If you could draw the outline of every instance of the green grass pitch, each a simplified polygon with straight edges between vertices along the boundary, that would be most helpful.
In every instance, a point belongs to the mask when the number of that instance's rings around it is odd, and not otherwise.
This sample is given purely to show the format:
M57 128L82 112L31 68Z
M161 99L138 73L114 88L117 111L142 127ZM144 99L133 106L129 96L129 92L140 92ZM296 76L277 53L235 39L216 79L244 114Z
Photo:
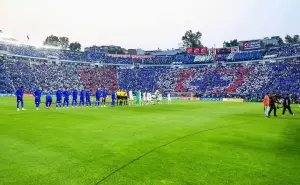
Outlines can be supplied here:
M234 103L190 101L173 101L173 105L163 105L105 108L84 108L56 110L46 110L44 105L36 112L32 98L25 98L25 111L16 112L15 98L1 97L0 105L0 185L91 185L95 184L116 185L220 185L226 184L233 185L293 185L300 184L300 110L298 106L293 106L296 117L288 115L281 117L281 109L277 118L266 119L263 114L263 107L261 103ZM103 181L100 180L129 162L130 164L117 171ZM142 155L150 151L147 155Z

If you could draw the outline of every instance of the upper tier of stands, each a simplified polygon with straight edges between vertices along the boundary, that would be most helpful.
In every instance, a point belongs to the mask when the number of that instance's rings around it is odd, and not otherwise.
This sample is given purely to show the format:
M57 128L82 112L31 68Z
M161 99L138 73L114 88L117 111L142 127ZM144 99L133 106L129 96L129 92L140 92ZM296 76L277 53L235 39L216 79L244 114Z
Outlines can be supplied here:
M198 55L199 56L185 55L161 56L142 56L120 55L112 55L103 53L83 52L74 52L67 50L52 49L42 48L38 48L33 46L23 45L19 45L4 43L0 43L0 51L4 51L11 55L18 55L28 57L47 58L51 57L59 60L63 60L81 62L94 62L114 64L131 64L154 65L168 65L173 63L192 64L205 64L217 62L234 62L245 61L258 60L272 56L268 58L277 57L284 57L291 56L300 55L300 44L288 45L277 47L268 48L267 50L253 51L241 52L228 54Z

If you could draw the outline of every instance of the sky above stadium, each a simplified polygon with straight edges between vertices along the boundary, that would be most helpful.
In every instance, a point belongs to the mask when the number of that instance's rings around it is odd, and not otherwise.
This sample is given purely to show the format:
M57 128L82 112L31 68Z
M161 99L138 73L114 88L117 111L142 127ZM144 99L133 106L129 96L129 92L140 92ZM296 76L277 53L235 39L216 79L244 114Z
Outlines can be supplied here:
M84 47L92 45L108 45L113 44L128 48L157 49L157 48L166 49L177 48L183 34L189 29L202 32L202 42L205 46L212 47L222 47L223 41L235 39L241 40L260 39L267 36L284 36L287 34L300 34L299 14L300 0L200 0L107 0L109 1L100 0L0 0L1 11L0 12L0 30L9 35L21 41L27 41L26 35L30 38L29 43L41 45L46 36L53 34L59 36L65 36L69 37L70 41L79 41Z

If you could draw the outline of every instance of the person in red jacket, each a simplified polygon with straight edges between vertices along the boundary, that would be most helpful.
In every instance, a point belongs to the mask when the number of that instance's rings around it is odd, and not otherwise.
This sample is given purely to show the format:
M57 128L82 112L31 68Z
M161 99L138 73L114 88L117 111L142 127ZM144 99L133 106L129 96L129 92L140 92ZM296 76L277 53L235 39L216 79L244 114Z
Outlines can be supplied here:
M270 98L269 96L269 103L270 109L268 113L269 118L271 113L274 109L274 117L277 117L276 113L277 109L275 103L276 105L276 95L274 92Z
M265 93L267 94L264 96L264 110L266 118L269 118L269 112L268 114L269 110L269 93Z

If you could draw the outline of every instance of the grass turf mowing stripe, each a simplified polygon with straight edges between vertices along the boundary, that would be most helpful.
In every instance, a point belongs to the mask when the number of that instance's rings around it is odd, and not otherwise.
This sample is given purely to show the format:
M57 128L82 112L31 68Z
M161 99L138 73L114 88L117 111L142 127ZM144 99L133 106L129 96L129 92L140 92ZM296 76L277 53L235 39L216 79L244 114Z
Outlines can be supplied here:
M159 149L169 145L175 142L191 136L193 136L202 133L206 132L220 129L225 128L232 127L236 125L246 124L248 123L252 123L252 121L248 121L250 122L240 123L232 124L224 126L221 126L213 128L200 131L192 133L193 134L188 134L181 137L175 139L159 146L154 148L143 154L125 164L112 172L106 176L102 178L102 179L95 183L95 185L98 185L103 182L110 177L116 173L121 170L138 160Z

